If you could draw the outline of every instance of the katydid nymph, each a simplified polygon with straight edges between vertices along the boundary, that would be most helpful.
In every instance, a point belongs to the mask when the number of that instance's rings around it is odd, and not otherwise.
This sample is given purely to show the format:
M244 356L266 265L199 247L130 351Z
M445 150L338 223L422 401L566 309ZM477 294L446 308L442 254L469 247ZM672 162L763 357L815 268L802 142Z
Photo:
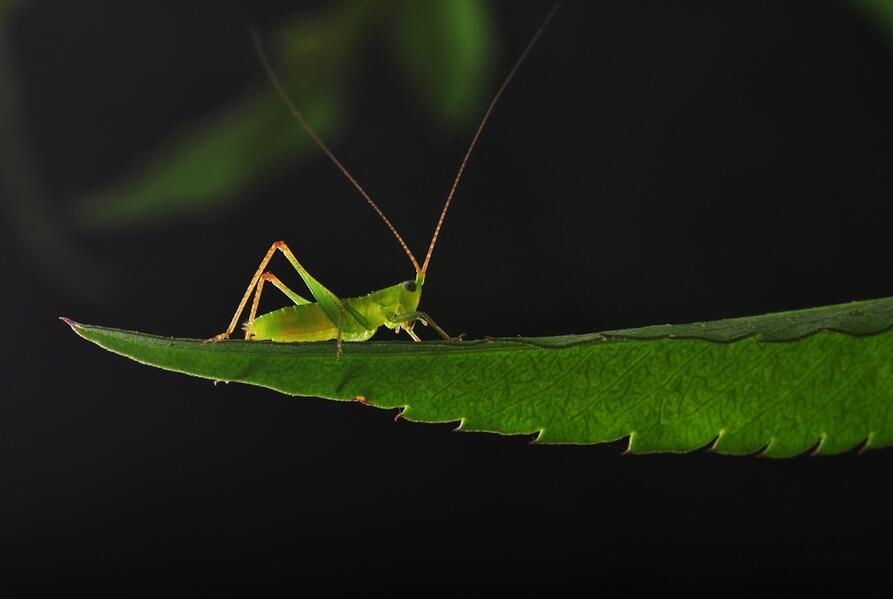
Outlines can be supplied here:
M226 331L208 340L214 342L226 340L233 334L250 299L254 295L244 328L245 340L264 340L278 342L303 342L336 340L336 356L342 355L342 342L358 342L370 339L379 327L384 326L397 332L404 331L416 342L422 341L413 330L416 322L431 326L443 339L454 340L425 313L418 309L431 257L452 199L477 141L495 106L518 69L558 8L556 3L532 37L491 100L462 160L436 224L424 261L420 264L393 224L365 190L319 137L290 98L266 56L258 32L252 30L252 38L262 67L276 91L300 125L363 197L392 233L408 257L415 271L415 278L357 297L341 299L316 280L300 263L284 241L278 241L272 244L254 274ZM297 272L316 301L312 302L291 290L274 275L265 269L277 251L282 253ZM261 295L266 283L271 283L295 304L257 316Z

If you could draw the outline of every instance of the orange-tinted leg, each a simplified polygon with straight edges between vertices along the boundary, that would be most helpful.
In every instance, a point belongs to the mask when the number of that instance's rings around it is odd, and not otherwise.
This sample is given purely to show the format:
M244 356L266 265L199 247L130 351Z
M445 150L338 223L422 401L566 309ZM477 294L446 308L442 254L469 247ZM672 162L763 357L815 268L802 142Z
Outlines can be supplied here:
M273 243L261 261L259 266L252 278L248 286L226 331L207 340L209 342L219 342L227 339L233 334L241 316L253 291L259 286L261 277L265 270L270 260L277 250L283 251L288 257L291 253L286 244L282 241L278 241ZM259 302L259 295L255 298L254 309Z
M245 328L245 339L248 340L252 337L251 328L257 313L262 292L265 282L270 282L297 305L309 304L311 302L297 294L289 288L271 272L264 272L261 276L257 284L254 297Z

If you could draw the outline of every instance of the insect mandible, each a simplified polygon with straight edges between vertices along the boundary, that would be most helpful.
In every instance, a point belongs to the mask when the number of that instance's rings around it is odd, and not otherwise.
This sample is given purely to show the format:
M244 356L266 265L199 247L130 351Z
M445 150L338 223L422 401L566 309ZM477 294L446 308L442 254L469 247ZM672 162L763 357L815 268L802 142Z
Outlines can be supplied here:
M398 333L403 330L416 342L422 341L413 330L416 322L431 326L443 339L454 340L424 312L418 309L431 257L452 199L477 141L497 102L558 8L557 3L547 15L505 78L488 106L463 158L438 219L424 260L421 265L394 226L370 196L320 138L292 101L268 60L257 30L251 31L255 48L262 67L276 91L297 121L375 211L398 241L415 269L415 278L358 297L340 298L315 279L300 263L284 241L274 242L261 261L248 286L226 331L211 338L209 342L223 342L233 334L250 299L254 295L244 329L246 340L265 340L277 342L303 342L336 340L336 356L342 356L342 341L357 342L370 339L380 326L384 326ZM282 253L297 272L316 301L308 300L295 292L265 268L277 251ZM266 283L271 283L292 301L293 305L257 316L257 312L262 292Z

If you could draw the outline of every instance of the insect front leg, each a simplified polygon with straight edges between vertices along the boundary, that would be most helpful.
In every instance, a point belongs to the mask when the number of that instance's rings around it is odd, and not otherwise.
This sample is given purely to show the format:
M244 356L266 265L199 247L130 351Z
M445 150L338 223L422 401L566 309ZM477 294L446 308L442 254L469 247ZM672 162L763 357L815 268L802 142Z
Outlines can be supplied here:
M421 340L414 332L414 325L416 321L413 321L407 325L405 323L400 327L416 342L421 342Z
M462 337L452 337L445 332L426 312L419 311L403 314L399 314L394 317L394 322L398 323L402 323L420 321L425 325L429 325L444 339L450 341L460 341ZM404 329L417 342L421 341L411 330L404 325Z

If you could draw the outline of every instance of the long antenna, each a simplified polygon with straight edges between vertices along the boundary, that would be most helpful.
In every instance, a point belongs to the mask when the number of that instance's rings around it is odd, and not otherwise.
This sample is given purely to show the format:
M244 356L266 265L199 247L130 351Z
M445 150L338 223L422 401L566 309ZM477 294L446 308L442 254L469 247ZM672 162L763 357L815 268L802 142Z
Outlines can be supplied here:
M354 186L383 221L396 238L410 260L416 272L420 272L420 268L417 260L397 230L370 196L321 139L309 124L288 95L268 59L263 46L259 32L256 28L252 28L250 32L260 62L267 76L277 92L295 118L320 148L332 161L344 175Z
M449 207L459 182L463 174L470 156L495 106L506 88L538 39L559 8L560 2L554 5L530 40L520 56L511 69L490 103L478 128L475 133L462 161L436 225L425 259L420 272L424 276L427 271L433 251Z

